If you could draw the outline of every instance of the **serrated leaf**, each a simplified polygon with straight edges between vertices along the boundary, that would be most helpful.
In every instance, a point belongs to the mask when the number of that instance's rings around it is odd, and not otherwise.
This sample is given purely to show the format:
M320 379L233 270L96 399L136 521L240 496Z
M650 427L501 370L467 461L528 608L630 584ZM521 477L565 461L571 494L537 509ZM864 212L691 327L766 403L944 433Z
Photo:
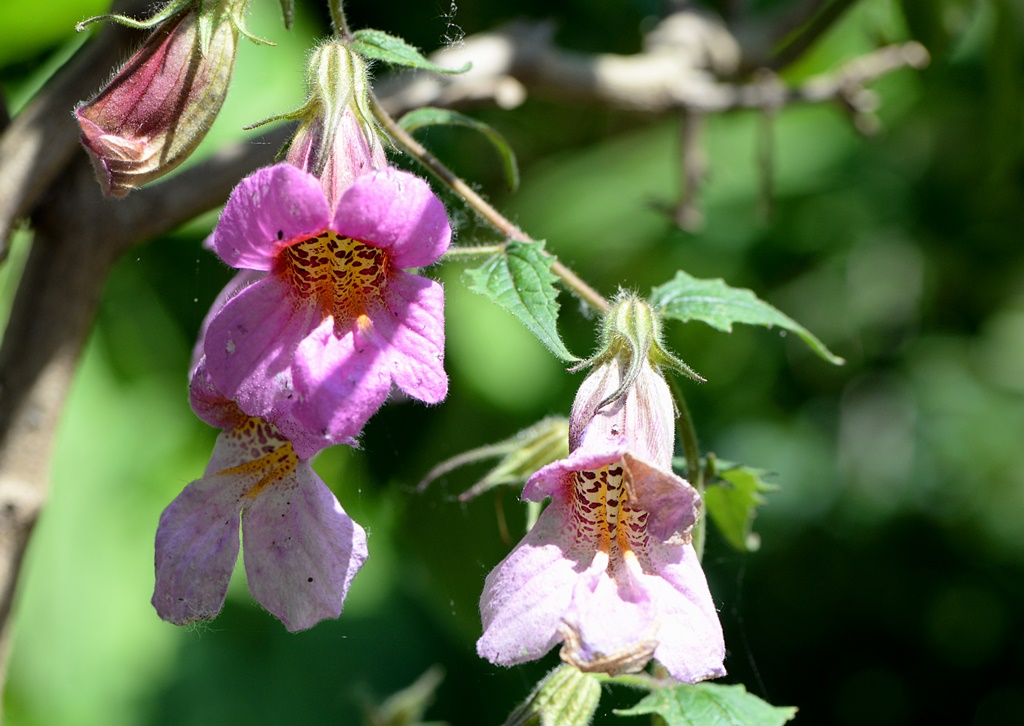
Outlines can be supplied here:
M567 350L557 331L558 304L557 299L558 291L554 284L557 278L550 270L554 258L545 253L542 242L525 244L510 240L501 252L488 259L481 267L464 271L469 289L490 299L514 315L556 356L567 363L579 360Z
M720 278L703 280L695 278L680 269L673 280L652 290L651 304L667 317L682 321L699 320L720 331L731 332L733 323L741 323L781 328L795 333L818 355L829 362L839 366L845 363L844 359L835 355L817 338L806 329L774 307L758 298L750 289L731 288Z
M752 532L752 524L757 508L766 502L762 494L778 490L777 486L764 481L765 471L749 467L729 465L718 461L718 480L706 488L704 495L705 508L711 520L729 543L739 551L755 551L760 545L759 537Z
M464 73L472 66L468 63L460 69L448 69L438 66L430 61L416 48L410 45L403 40L379 30L371 29L362 29L354 33L354 39L350 45L351 50L365 57L383 61L390 64L423 69L446 74Z
M743 685L725 685L710 683L700 683L695 685L681 685L658 689L644 698L632 708L614 711L619 716L633 716L657 714L670 726L780 726L794 718L797 711L796 707L776 707L747 692Z
M400 119L399 125L409 132L431 125L458 125L473 129L484 135L496 149L502 161L509 189L515 191L519 186L519 173L515 156L510 146L503 136L489 125L476 119L451 110L431 107L422 107L409 112Z

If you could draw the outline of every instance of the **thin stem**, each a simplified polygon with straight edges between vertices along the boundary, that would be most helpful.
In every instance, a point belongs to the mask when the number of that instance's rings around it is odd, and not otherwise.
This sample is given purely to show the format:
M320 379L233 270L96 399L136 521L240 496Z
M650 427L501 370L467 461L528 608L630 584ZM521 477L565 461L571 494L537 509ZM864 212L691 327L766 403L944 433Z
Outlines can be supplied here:
M343 7L343 0L328 0L329 11L335 35L338 37L346 40L351 38L347 21Z
M669 381L675 398L679 414L677 421L677 427L687 465L687 476L703 501L705 487L704 472L700 462L700 450L695 427L680 386L674 377L670 377ZM703 516L694 524L692 535L692 541L699 560L702 560L706 533L704 524L705 520Z
M375 95L371 95L376 116L388 134L410 154L419 161L478 212L482 217L506 237L528 243L535 241L496 210L459 177L452 172L439 160L428 151L397 123L382 107Z
M447 260L456 260L470 258L489 256L499 253L505 249L505 245L501 244L493 245L482 245L455 247L450 248L443 254L443 258Z
M421 145L390 116L371 92L371 99L376 117L392 139L459 196L505 237L524 243L536 243L533 239L500 213L468 185ZM607 311L610 307L608 301L561 262L554 260L550 270L560 278L564 285L592 307L601 312Z

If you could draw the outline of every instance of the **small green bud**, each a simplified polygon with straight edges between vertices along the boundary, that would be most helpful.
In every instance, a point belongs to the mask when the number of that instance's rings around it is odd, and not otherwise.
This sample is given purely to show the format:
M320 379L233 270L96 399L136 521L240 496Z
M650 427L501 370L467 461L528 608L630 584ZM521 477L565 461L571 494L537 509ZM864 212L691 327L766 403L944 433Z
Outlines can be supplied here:
M591 722L600 700L602 677L585 673L570 665L561 665L542 679L527 699L509 717L503 726L524 726L538 723L542 726L586 726Z
M311 54L307 72L308 99L303 107L287 116L301 121L289 148L287 161L320 179L329 202L333 205L359 174L386 166L387 161L370 104L370 87L366 62L337 39L320 45Z
M662 326L660 318L649 303L633 294L620 292L603 318L600 349L593 357L575 366L573 370L594 366L619 358L624 364L625 373L617 390L600 403L599 408L619 399L635 382L644 364L648 363L655 367L665 366L673 369L699 382L706 382L703 378L665 348L662 339Z

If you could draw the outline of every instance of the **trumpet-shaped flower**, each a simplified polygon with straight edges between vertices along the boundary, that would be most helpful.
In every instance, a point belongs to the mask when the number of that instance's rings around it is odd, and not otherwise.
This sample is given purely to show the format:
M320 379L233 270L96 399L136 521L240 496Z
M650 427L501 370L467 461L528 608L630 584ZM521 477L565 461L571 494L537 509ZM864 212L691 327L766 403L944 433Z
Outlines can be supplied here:
M229 266L267 273L232 297L210 319L203 348L213 384L246 413L276 424L280 421L304 426L310 436L292 437L300 457L330 443L352 443L369 417L381 406L393 384L421 402L437 403L447 394L447 379L443 366L443 291L438 283L405 270L432 264L448 247L451 232L443 206L420 177L389 168L357 176L331 209L319 179L291 165L281 164L258 171L241 182L232 194L212 238L215 251Z
M255 599L293 631L309 628L324 618L339 616L349 585L367 556L365 531L346 514L331 491L274 426L259 418L247 416L215 390L201 362L190 387L193 407L198 416L222 429L204 476L188 485L162 513L156 536L156 583L152 602L160 617L178 625L213 617L221 610L239 550L239 523L245 550L244 562L250 591Z
M499 665L510 665L539 658L561 641L561 658L585 671L619 673L640 670L654 656L675 678L689 683L723 675L724 642L717 614L689 535L701 504L696 490L671 471L674 412L666 382L647 360L634 369L624 357L616 356L595 368L578 391L570 422L570 456L541 468L527 483L522 498L534 501L553 499L529 533L487 577L480 604L484 631L476 646L480 655Z

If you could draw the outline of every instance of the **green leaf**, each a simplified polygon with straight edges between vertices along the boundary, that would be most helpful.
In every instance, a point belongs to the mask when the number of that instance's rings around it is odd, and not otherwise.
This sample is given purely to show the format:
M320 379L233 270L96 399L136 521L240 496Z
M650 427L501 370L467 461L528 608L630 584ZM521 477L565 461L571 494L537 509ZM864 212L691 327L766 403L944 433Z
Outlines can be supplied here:
M390 64L423 69L448 74L463 73L472 66L468 63L460 69L445 69L431 62L422 55L418 49L408 44L403 40L379 30L369 29L362 29L354 33L354 39L350 46L351 50L365 57L383 61Z
M434 480L461 466L491 459L498 459L496 465L479 481L459 496L459 501L467 501L493 488L503 485L524 485L535 472L547 464L568 456L568 420L560 417L548 417L502 441L464 452L436 465L417 486L417 491L422 491Z
M445 675L443 667L436 664L432 666L411 685L390 696L378 707L368 702L364 708L366 722L374 726L425 726L423 718L427 710L436 697L436 692Z
M526 244L510 240L503 250L486 261L481 267L465 271L468 289L487 297L514 315L557 357L568 363L580 360L568 351L557 332L557 319L559 308L557 297L558 291L554 284L557 278L549 269L555 259L544 251L543 242Z
M619 716L636 716L656 713L670 726L780 726L794 718L797 711L796 707L775 707L750 693L741 685L723 685L711 683L701 683L694 685L680 685L656 690L631 708L614 711Z
M731 465L718 461L718 479L706 488L704 495L705 508L710 518L728 542L739 551L756 551L760 545L760 539L752 530L752 523L758 507L766 502L762 494L778 490L777 486L764 481L765 471L749 467Z
M672 281L653 289L651 303L667 317L682 321L699 320L720 331L731 332L733 323L743 323L771 327L776 326L795 333L822 358L836 365L842 365L845 361L829 351L822 342L802 326L769 304L761 300L751 290L728 287L722 279L703 280L695 278L680 269Z
M410 133L422 127L434 125L459 125L473 129L481 133L492 143L502 160L509 189L514 191L519 186L519 173L515 156L511 148L503 136L489 125L473 118L451 110L428 107L421 107L406 114L399 120L399 125Z

